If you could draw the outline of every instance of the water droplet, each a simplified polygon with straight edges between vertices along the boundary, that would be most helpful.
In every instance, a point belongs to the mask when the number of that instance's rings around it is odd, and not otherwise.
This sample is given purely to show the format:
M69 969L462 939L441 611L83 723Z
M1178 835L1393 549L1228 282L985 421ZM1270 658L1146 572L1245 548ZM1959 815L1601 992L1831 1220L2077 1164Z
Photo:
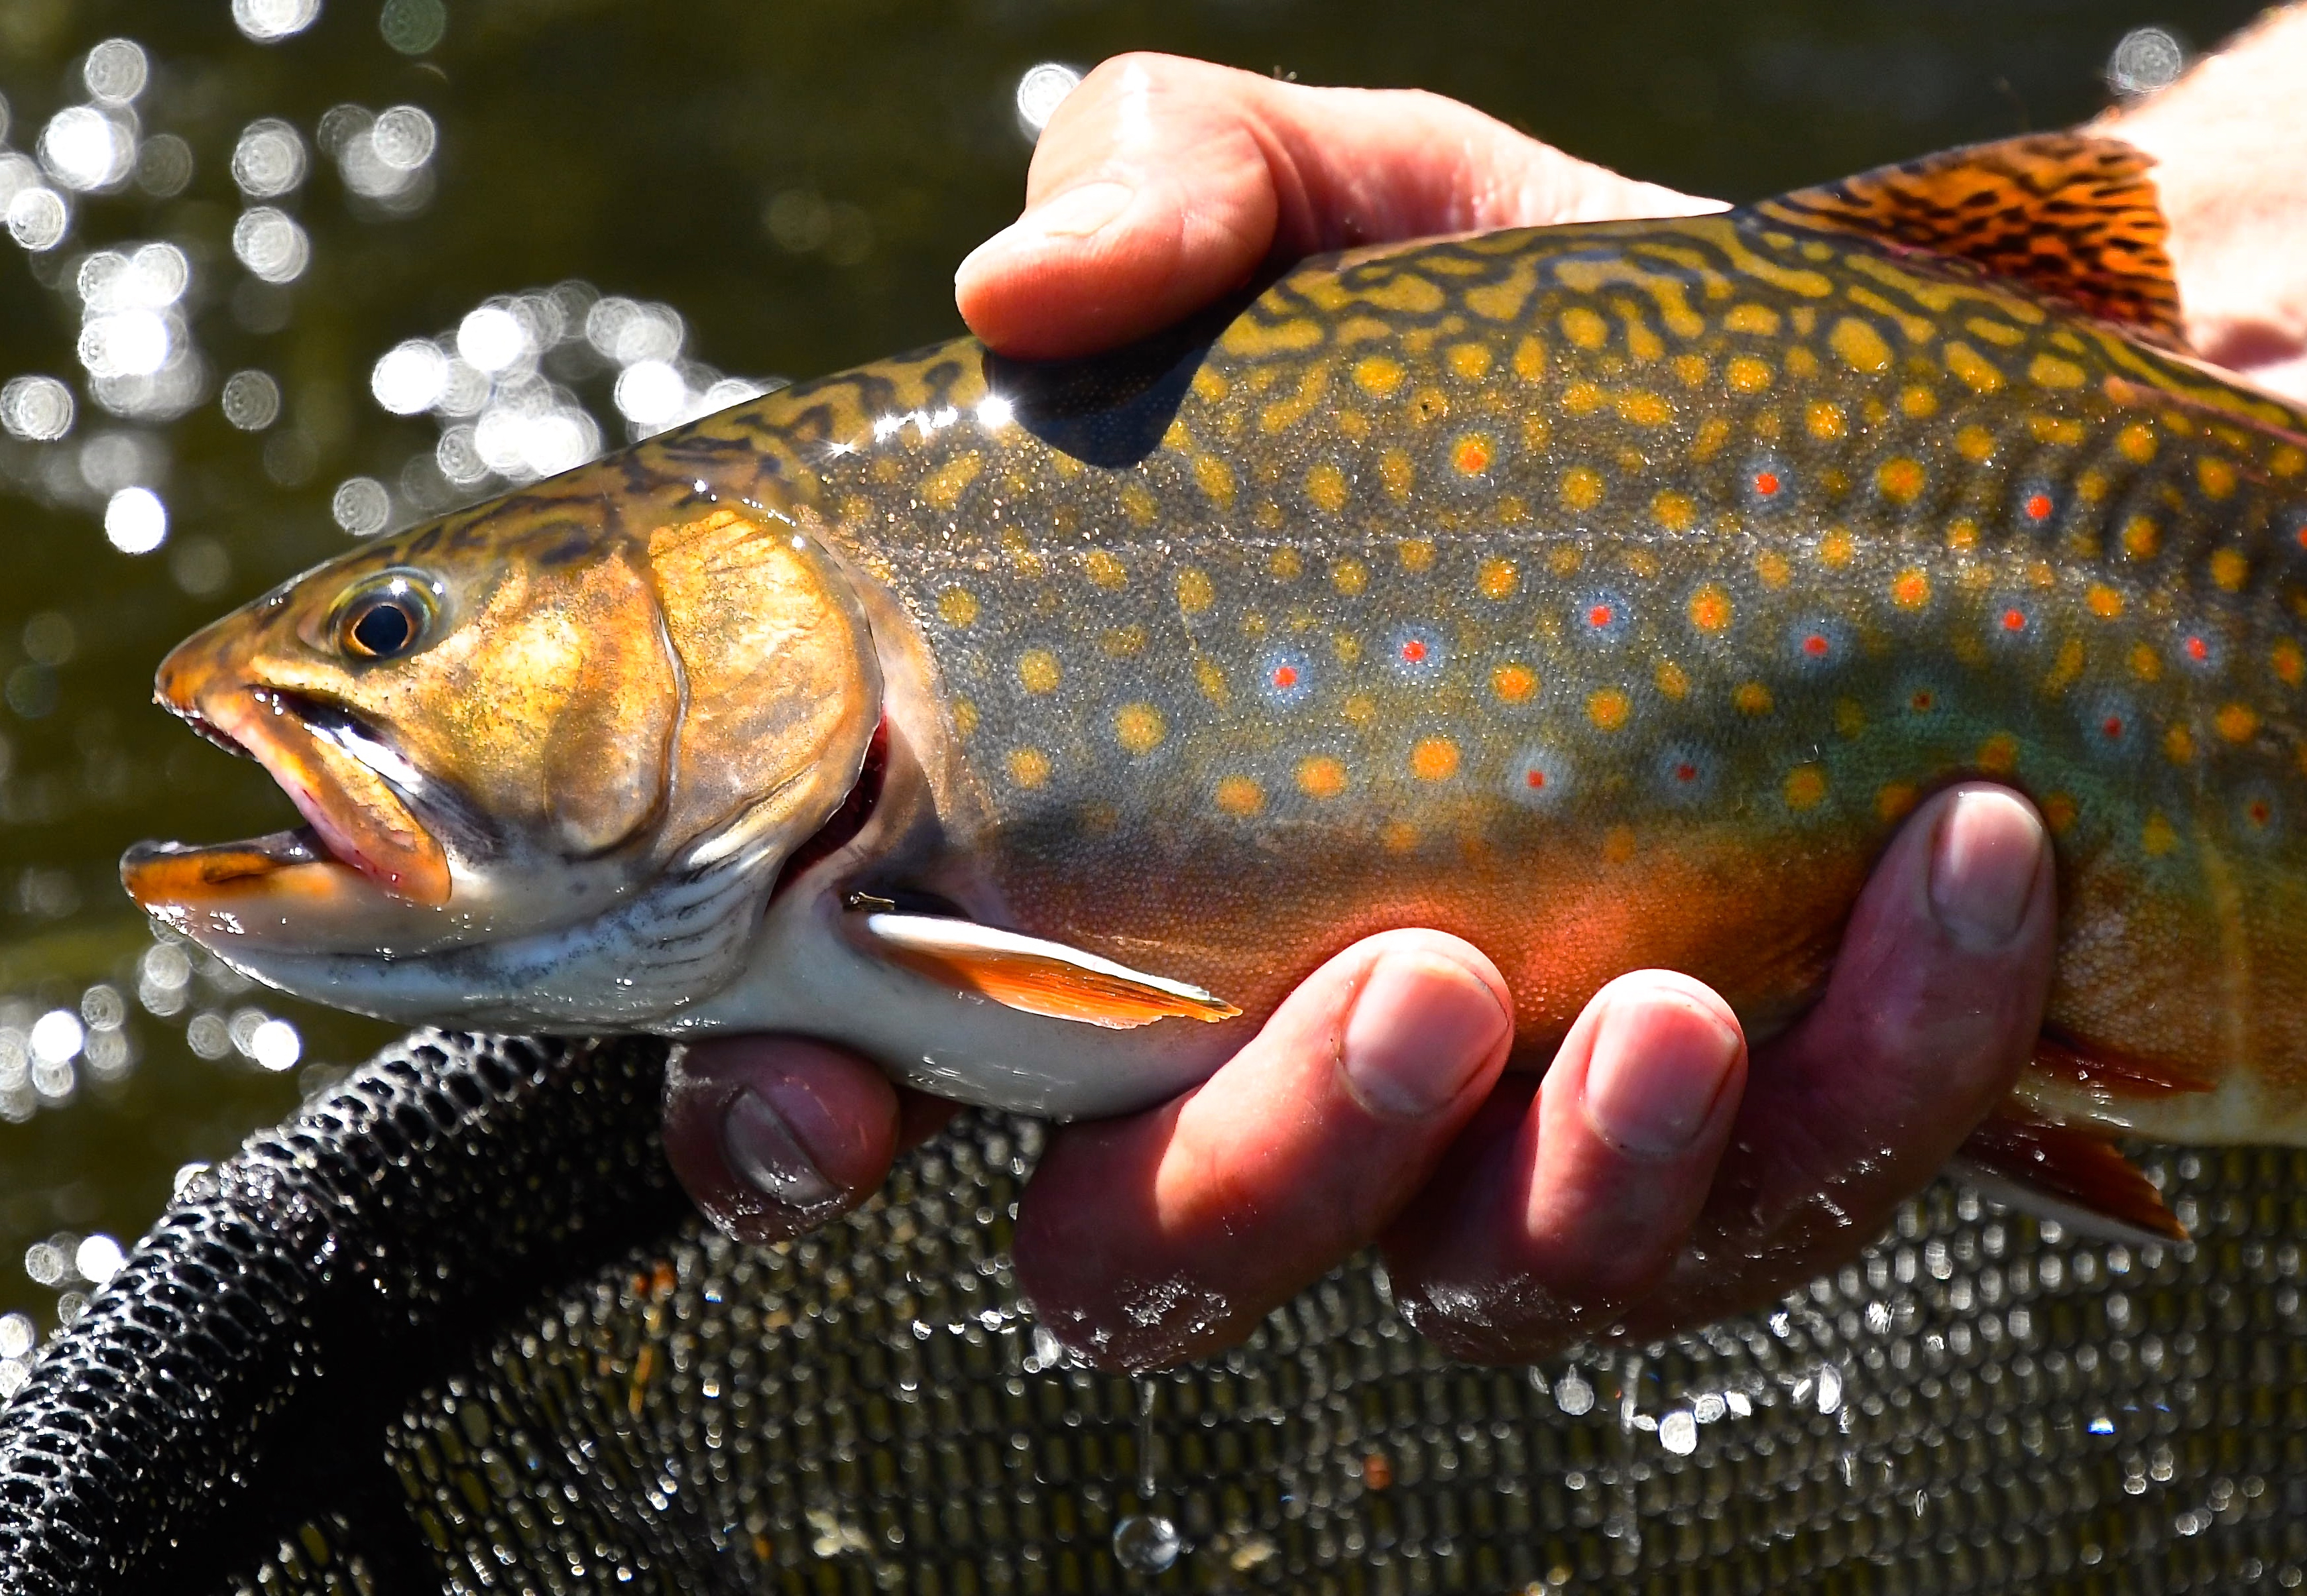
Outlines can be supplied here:
M1170 1569L1176 1562L1184 1546L1176 1524L1166 1516L1154 1514L1131 1514L1117 1523L1112 1540L1115 1560L1130 1572L1156 1575Z

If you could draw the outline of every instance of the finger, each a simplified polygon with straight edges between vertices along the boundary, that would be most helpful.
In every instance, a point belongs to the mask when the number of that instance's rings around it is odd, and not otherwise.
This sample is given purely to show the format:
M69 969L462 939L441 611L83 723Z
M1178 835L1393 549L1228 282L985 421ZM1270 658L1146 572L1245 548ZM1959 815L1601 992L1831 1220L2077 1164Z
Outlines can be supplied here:
M1495 965L1468 944L1433 931L1402 931L1371 938L1336 957L1293 992L1254 1041L1197 1091L1132 1119L1069 1128L1054 1138L1022 1201L1013 1253L1020 1283L1042 1322L1063 1342L1104 1367L1145 1369L1227 1343L1377 1233L1431 1172L1435 1162L1495 1082L1511 1045L1511 998Z
M1095 353L1167 325L1243 285L1265 263L1363 242L1541 223L1698 213L1720 204L1631 180L1563 154L1468 107L1426 92L1310 88L1183 58L1136 53L1102 64L1060 104L1035 147L1024 216L965 259L956 276L956 299L969 326L993 348L1025 359Z
M1729 1005L1702 983L1672 972L1643 970L1607 984L1578 1017L1535 1093L1519 1081L1502 1086L1443 1163L1445 1170L1386 1236L1386 1260L1396 1301L1407 1321L1454 1356L1480 1361L1526 1360L1606 1326L1621 1309L1651 1289L1675 1261L1704 1204L1736 1116L1745 1078L1745 1043Z
M903 1125L897 1091L879 1069L852 1053L813 1041L768 1036L734 1036L692 1043L682 1050L669 1069L663 1135L667 1158L689 1195L720 1230L742 1242L773 1241L804 1232L850 1209L879 1188L909 1128L926 1136L936 1125Z
M1628 1317L1629 1333L1642 1336L1766 1300L1843 1258L1882 1229L1899 1203L1928 1182L1984 1116L2004 1097L2034 1049L2054 960L2055 890L2048 837L2034 809L2012 793L1981 784L1966 784L1937 796L1902 829L1859 899L1824 998L1790 1033L1758 1049L1713 1198L1666 1285Z

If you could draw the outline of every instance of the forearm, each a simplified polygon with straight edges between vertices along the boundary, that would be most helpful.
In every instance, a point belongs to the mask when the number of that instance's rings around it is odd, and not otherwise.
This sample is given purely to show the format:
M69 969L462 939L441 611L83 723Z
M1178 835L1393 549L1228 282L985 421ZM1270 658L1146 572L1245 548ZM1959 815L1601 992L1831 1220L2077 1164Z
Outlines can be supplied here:
M2190 340L2199 354L2296 399L2307 398L2307 4L2277 11L2166 90L2103 116L2096 125L2156 158L2155 179L2169 225L2168 240Z

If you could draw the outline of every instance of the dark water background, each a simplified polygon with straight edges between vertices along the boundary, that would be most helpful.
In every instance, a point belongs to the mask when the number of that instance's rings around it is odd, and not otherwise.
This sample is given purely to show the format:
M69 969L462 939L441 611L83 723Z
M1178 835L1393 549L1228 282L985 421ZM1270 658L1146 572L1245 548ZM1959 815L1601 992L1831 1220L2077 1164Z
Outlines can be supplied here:
M2072 123L2108 103L2111 80L2168 70L2130 30L2157 25L2190 50L2211 47L2257 9L2228 0L1652 0L1394 4L1374 0L0 0L0 1396L21 1378L20 1357L150 1223L184 1165L219 1157L382 1040L383 1028L279 999L152 938L116 884L121 848L147 835L212 839L294 823L288 805L256 768L201 742L148 701L152 665L197 623L347 543L347 529L400 524L633 435L619 404L650 417L750 390L716 382L813 374L952 332L953 265L1015 211L1032 142L1016 96L1029 69L1152 47L1321 82L1422 86L1462 99L1587 156L1674 185L1737 200L1950 144ZM389 413L439 385L443 356L416 352L373 384L380 357L412 339L450 352L511 363L461 374L440 415Z

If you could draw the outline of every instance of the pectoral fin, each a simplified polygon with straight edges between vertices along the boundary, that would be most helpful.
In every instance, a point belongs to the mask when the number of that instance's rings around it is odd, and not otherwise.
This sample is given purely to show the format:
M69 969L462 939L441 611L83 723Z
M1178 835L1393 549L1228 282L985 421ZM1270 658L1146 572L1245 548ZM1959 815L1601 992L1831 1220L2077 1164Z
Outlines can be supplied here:
M2172 348L2184 349L2178 291L2165 245L2166 226L2149 173L2152 159L2120 140L2059 132L2023 136L1939 153L1761 202L1755 210L1797 225L1863 233L1919 251L1960 259Z
M1235 1017L1240 1010L1198 987L1136 971L1065 945L998 930L956 917L870 912L862 916L865 932L890 959L928 978L1022 1011L1118 1029L1133 1028L1171 1017L1213 1023Z
M2105 1134L2037 1119L2006 1107L1985 1121L1964 1143L1954 1162L1958 1171L1993 1197L2100 1239L2145 1242L2189 1240L2188 1234L2144 1172L2123 1154Z
M2216 1084L2174 1065L2046 1034L2038 1038L2034 1059L2035 1068L2063 1082L2097 1089L2113 1096L2150 1099L2211 1091Z

